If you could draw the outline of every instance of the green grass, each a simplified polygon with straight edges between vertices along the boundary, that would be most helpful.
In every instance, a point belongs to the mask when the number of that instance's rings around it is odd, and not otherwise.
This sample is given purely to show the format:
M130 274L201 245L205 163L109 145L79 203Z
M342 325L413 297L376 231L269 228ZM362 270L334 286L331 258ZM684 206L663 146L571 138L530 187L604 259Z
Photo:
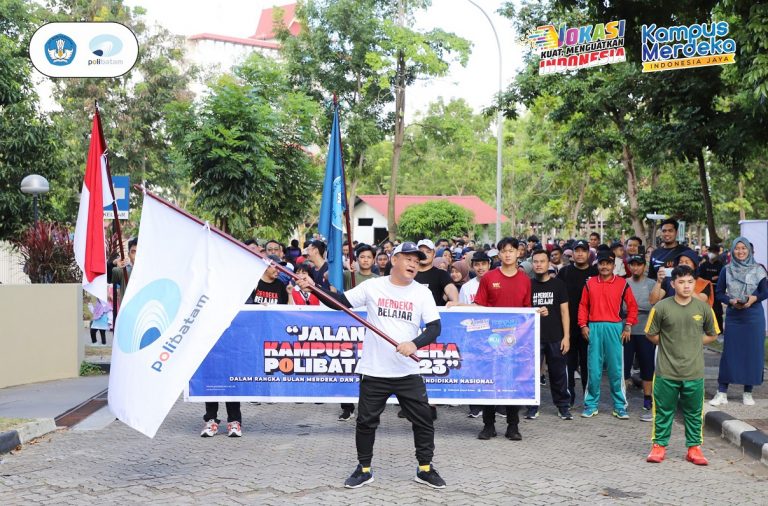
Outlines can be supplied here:
M6 418L0 417L0 432L7 431L19 427L25 423L34 421L30 419L16 418Z

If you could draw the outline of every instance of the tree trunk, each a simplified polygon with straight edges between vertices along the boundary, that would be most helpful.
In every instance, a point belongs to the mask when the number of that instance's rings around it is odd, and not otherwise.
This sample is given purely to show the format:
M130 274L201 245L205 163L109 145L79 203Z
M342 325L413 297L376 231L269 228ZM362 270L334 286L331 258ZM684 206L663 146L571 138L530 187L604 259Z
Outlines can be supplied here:
M639 237L645 236L645 229L643 221L640 215L638 199L638 185L632 152L628 144L624 144L622 154L622 163L624 167L627 178L627 194L630 207L629 212L635 234Z
M744 180L743 175L739 175L738 180L738 186L739 208L739 217L740 221L746 220L746 214L744 204Z
M703 148L697 152L697 157L699 176L701 186L702 196L704 200L707 223L707 227L709 231L711 244L720 244L723 240L718 236L715 225L712 202L707 179L707 173L703 150Z
M569 228L568 232L570 236L574 236L578 226L578 216L583 204L583 201L590 178L589 174L585 172L585 176L580 186L579 195L576 202L571 210L571 214L569 218Z
M391 168L390 187L388 199L388 230L389 240L394 241L397 235L397 226L395 218L395 205L397 193L397 181L400 157L404 136L405 82L405 58L403 50L399 50L397 62L397 81L395 87L395 117L393 151L393 155ZM398 13L398 25L403 27L404 19L404 0L399 0Z

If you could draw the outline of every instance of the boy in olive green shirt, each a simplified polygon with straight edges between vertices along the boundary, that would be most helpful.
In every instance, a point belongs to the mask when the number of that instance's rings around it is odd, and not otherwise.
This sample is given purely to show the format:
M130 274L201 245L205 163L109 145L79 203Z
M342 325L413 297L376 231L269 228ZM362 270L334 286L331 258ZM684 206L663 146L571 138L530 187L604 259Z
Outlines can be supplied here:
M702 436L702 412L704 397L704 368L703 345L714 341L719 332L712 307L693 296L695 282L694 271L686 266L678 266L672 271L671 282L675 290L675 296L662 300L651 309L645 331L648 339L658 346L655 374L653 386L653 448L647 458L648 462L659 463L664 459L678 402L683 412L688 460L697 465L707 465L708 461L701 452Z

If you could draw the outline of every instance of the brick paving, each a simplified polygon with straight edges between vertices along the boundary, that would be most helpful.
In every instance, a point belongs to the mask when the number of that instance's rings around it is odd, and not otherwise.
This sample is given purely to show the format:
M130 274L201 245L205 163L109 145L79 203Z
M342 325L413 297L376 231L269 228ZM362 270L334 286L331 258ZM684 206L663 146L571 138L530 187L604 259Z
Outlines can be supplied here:
M630 421L620 421L610 416L610 406L603 404L597 418L561 421L550 404L548 389L543 388L544 405L539 419L521 422L522 443L503 439L504 419L497 420L500 437L486 442L474 438L481 427L480 420L466 418L466 407L441 407L436 425L436 466L449 485L446 490L433 490L413 482L416 466L409 423L396 417L392 405L385 411L377 437L374 461L375 482L358 490L343 489L342 482L355 467L354 422L337 422L338 405L292 404L243 404L245 437L239 439L220 436L200 439L203 405L178 402L153 441L117 421L95 431L62 431L43 438L12 455L3 455L0 464L0 504L262 504L266 505L313 504L407 505L412 504L588 504L767 504L768 469L715 435L705 438L705 453L710 459L709 467L696 467L686 461L682 426L676 422L666 461L658 466L643 461L649 449L650 424L637 420L638 392L633 392Z

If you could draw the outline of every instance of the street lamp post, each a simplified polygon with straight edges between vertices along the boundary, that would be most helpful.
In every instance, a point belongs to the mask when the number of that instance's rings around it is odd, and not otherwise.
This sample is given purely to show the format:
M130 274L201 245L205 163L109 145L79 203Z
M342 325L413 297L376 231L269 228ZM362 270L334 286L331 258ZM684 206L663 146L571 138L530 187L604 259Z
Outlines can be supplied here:
M20 189L24 193L33 195L34 222L37 226L38 218L38 195L47 193L50 189L48 181L43 177L36 174L26 176L22 181Z
M503 132L502 92L503 91L502 70L502 57L500 41L494 25L491 19L482 7L473 0L467 1L479 9L488 21L492 29L497 44L499 72L498 81L498 103L497 126L497 159L496 182L496 242L498 243L501 238L501 199L502 177L502 154Z

